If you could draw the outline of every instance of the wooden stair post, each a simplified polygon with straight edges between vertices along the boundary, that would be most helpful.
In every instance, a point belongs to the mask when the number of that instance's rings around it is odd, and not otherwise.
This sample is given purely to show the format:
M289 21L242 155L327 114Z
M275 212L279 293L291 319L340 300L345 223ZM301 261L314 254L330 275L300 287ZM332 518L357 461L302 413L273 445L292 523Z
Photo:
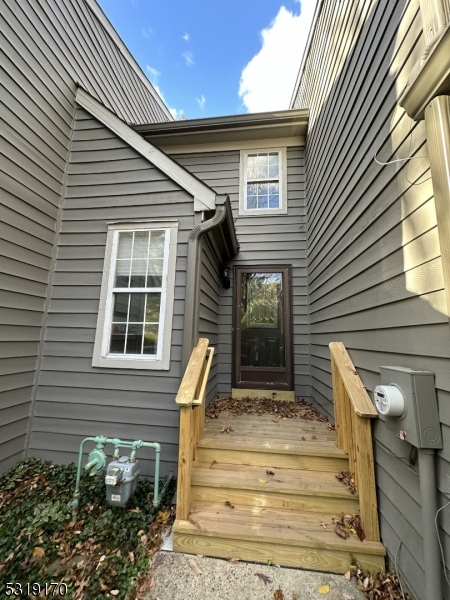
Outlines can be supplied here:
M192 467L196 445L203 434L204 422L206 385L215 349L208 347L209 340L205 338L200 338L197 345L193 350L176 398L176 402L180 409L179 449L177 491L177 519L186 520L189 514Z
M361 522L367 539L373 541L380 541L376 491L374 462L370 419L379 417L342 342L331 342L330 346L333 392L337 438L337 445L348 454L350 470L354 476L356 488L359 494Z

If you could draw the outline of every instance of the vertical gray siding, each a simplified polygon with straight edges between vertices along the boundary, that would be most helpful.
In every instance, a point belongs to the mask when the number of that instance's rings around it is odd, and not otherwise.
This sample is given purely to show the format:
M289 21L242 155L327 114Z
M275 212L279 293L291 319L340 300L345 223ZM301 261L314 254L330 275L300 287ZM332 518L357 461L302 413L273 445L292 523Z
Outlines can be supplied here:
M292 264L294 351L295 392L299 396L306 397L310 396L309 379L308 318L306 277L306 234L305 229L304 156L303 148L287 148L288 215L242 217L238 215L239 197L239 151L231 151L185 154L173 156L177 161L213 188L217 193L230 195L240 251L236 258L228 265L251 265ZM220 287L220 307L218 360L219 380L218 393L223 394L230 394L232 384L232 306L234 281L228 291Z
M103 26L83 0L2 0L0 15L0 28L2 32L1 86L0 199L0 344L2 348L0 358L0 472L6 470L23 455L37 358L46 299L49 271L52 255L56 221L59 209L74 112L74 95L78 83L127 121L142 122L167 120L166 115Z
M312 397L328 414L333 412L328 342L344 341L369 393L379 382L379 365L398 365L435 370L445 448L437 455L436 464L440 489L449 490L450 472L450 368L450 333L444 294L433 195L428 164L424 123L412 123L397 104L412 67L422 52L423 45L418 1L402 2L375 1L363 3L346 1L337 12L335 2L326 0L323 5L294 106L310 108L311 114L306 156L306 170ZM425 600L418 476L393 455L404 457L406 448L379 420L375 425L375 449L382 538L392 559L402 545L397 560L398 567L418 600ZM441 516L441 532L446 558L450 561L450 514L447 509ZM416 160L380 166L372 160L376 151L383 162L409 156L424 156Z
M80 108L77 113L66 194L62 213L61 230L57 242L57 254L51 289L50 302L30 443L30 454L59 462L74 461L81 440L86 436L97 435L161 442L163 472L175 467L177 458L179 412L174 400L180 383L187 248L188 235L193 226L193 198ZM158 219L170 217L179 219L179 227L171 364L170 371L148 371L91 367L105 252L107 222L122 219ZM145 462L144 474L153 474L152 464ZM141 457L152 457L152 452L142 451Z

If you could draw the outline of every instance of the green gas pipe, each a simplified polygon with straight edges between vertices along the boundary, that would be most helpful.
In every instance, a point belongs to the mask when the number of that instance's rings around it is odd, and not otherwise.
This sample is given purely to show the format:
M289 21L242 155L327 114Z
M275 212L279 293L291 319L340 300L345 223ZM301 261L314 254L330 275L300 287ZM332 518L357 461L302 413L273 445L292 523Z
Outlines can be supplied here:
M155 448L155 475L153 497L153 507L157 508L160 502L159 489L160 457L161 447L159 443L155 442L146 442L141 440L129 441L125 441L118 438L107 438L103 436L97 436L95 437L87 437L81 442L78 457L78 462L76 484L73 500L69 503L69 507L72 508L74 517L76 515L79 504L79 488L81 476L81 466L84 446L86 442L92 442L96 444L95 448L89 455L85 469L91 476L104 468L106 463L106 457L103 449L106 444L112 444L114 447L113 459L119 459L119 448L131 448L130 463L135 460L137 449L144 447Z

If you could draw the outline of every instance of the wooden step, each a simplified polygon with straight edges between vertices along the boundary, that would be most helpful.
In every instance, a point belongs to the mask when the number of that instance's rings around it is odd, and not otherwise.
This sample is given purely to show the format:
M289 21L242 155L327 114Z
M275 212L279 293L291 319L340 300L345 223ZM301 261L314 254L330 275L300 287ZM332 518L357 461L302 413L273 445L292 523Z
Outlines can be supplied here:
M385 549L381 543L361 541L354 534L345 540L334 534L333 513L327 512L307 512L266 507L246 506L235 504L233 508L223 503L195 501L191 505L191 511L188 521L174 521L174 551L201 554L226 558L231 557L265 563L270 562L287 566L344 573L349 569L352 557L356 558L363 568L375 572L384 568Z
M336 473L348 470L348 457L344 452L336 447L333 441L317 443L313 441L266 442L262 439L258 440L242 439L226 434L209 438L209 434L204 438L198 443L195 455L196 459L210 464L214 461L219 464L226 463L259 466L269 465L269 467L278 468L302 469L310 471L326 471Z
M307 471L273 467L270 463L260 466L223 463L214 464L211 468L211 463L196 460L193 464L191 491L191 501L224 502L252 506L258 506L320 512L346 513L353 514L358 512L358 497L354 495L341 483L337 480L334 473ZM266 471L273 471L274 475L269 475Z

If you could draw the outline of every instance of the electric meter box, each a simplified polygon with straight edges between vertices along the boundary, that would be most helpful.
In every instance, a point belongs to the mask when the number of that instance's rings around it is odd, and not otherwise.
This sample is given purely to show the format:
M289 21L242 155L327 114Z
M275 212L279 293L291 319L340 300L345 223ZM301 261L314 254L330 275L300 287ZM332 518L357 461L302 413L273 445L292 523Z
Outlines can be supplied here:
M140 465L138 460L131 462L128 456L122 456L117 460L113 461L108 465L105 479L106 487L107 501L111 506L124 507L129 498L133 495L136 489L138 478L140 471Z
M387 427L401 438L418 448L431 448L438 449L443 448L435 385L433 372L400 367L380 366L381 385L374 389L374 397L380 413L385 415L385 423Z

